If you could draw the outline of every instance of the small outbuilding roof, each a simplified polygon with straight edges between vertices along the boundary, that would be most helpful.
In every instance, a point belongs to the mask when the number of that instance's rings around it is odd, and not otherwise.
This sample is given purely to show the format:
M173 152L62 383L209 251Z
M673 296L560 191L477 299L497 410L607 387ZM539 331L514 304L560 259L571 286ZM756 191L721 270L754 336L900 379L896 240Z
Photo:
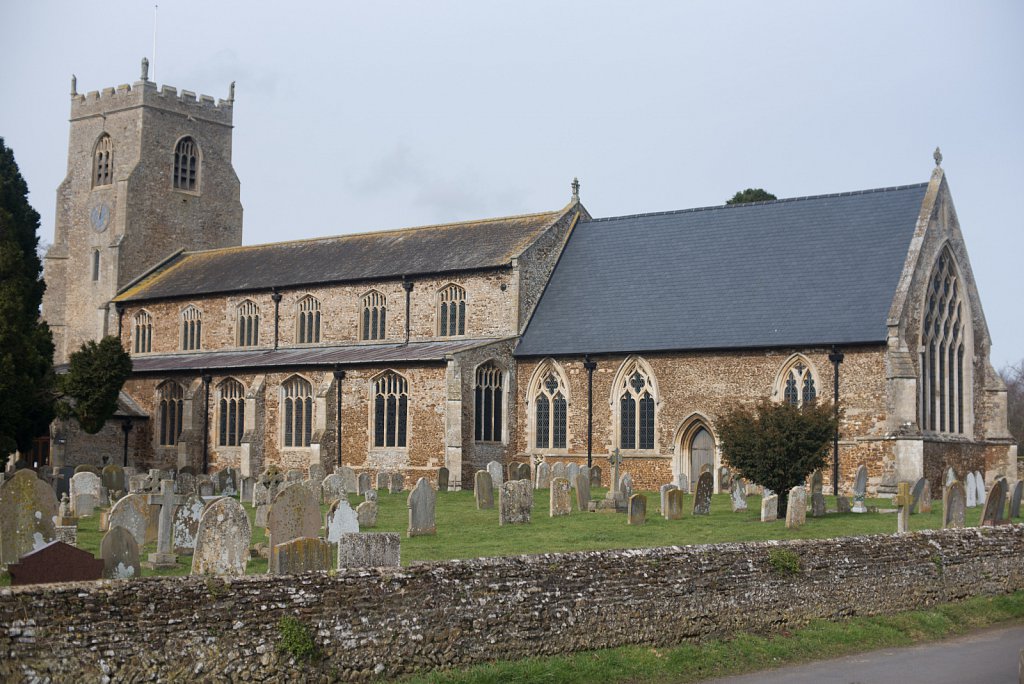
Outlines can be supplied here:
M887 334L886 320L922 207L927 183L848 193L591 220L577 225L516 350L516 356L780 347L885 342Z

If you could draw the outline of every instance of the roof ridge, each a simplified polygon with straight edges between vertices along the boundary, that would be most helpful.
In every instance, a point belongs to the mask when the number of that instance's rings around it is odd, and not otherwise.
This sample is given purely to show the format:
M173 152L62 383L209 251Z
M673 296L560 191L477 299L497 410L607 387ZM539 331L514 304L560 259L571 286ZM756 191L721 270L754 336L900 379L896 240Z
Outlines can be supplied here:
M588 222L604 222L625 219L693 213L713 210L730 209L761 205L767 205L810 200L888 192L899 191L924 187L928 187L928 182L918 183L861 190L786 198L771 200L733 204L714 205L676 210L640 213L598 218L591 218Z

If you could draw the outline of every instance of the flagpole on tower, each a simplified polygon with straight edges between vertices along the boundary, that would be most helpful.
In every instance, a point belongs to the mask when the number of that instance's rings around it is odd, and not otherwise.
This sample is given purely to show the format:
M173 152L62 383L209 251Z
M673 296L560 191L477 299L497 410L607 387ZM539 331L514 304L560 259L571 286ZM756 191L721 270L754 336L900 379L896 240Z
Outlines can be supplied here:
M157 46L157 21L158 5L154 4L154 11L153 33L152 64L152 80L156 83L156 68Z

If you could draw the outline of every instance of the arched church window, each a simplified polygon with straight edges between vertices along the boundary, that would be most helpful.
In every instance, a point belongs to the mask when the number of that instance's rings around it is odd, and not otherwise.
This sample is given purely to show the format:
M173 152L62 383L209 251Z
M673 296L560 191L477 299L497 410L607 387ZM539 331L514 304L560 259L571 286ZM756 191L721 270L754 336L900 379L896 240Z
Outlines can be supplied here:
M245 300L237 306L237 344L241 347L255 346L259 344L259 332L260 314L258 305L251 300Z
M191 137L184 137L178 141L174 153L173 188L188 191L197 191L200 160L199 147Z
M537 449L567 449L567 416L568 394L564 377L560 370L553 362L547 361L540 366L531 385L531 395L534 406L533 424L534 432L533 446Z
M197 307L190 305L183 310L181 316L182 325L181 348L186 351L201 349L202 321L202 313Z
M655 390L648 370L637 360L633 360L619 373L617 386L619 421L619 448L629 450L653 450L655 439Z
M455 336L465 335L466 304L466 294L464 288L454 284L450 284L441 290L438 297L438 307L439 333L440 337Z
M375 447L396 447L403 448L407 446L408 412L408 381L402 376L392 371L387 371L375 380L373 386L374 401L373 408L373 443Z
M312 296L306 296L298 303L296 324L297 330L297 341L301 344L316 343L320 342L321 315L320 310L320 301Z
M221 383L219 390L220 397L219 404L219 433L218 446L237 446L241 444L241 439L244 433L244 389L240 382L229 377Z
M152 317L147 311L141 310L133 317L133 349L134 353L147 353L152 351Z
M375 290L365 294L362 298L361 340L381 340L385 339L386 319L386 297L381 293Z
M313 414L312 385L302 377L294 376L282 385L283 421L283 446L287 448L304 447L309 447L312 433Z
M493 361L479 367L476 372L475 395L475 441L480 442L500 442L502 438L503 416L503 372Z
M970 368L965 366L965 356L972 343L971 327L967 307L954 259L948 248L943 248L936 263L926 293L922 334L920 422L923 430L963 435L965 428L965 406L970 400Z
M182 430L183 398L183 389L177 382L167 381L158 387L159 397L159 445L164 446L173 446L177 443Z
M104 186L112 184L112 142L109 134L104 134L97 142L94 153L94 170L93 183L94 187Z
M782 396L784 401L794 406L801 406L815 402L817 395L817 385L812 368L806 359L798 355L789 361L781 374Z

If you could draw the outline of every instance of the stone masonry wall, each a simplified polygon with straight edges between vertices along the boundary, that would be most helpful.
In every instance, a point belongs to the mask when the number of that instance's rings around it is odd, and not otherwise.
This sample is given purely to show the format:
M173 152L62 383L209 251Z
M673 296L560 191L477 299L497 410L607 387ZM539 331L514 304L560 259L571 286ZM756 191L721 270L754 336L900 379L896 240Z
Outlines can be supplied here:
M355 569L295 576L265 576L228 579L189 577L6 588L0 592L0 680L98 680L104 675L131 681L159 677L163 680L366 680L437 668L461 667L492 660L544 656L632 644L660 647L747 632L776 634L816 619L892 613L980 595L995 595L1024 589L1024 525L892 535L526 556L423 564L401 569ZM309 627L323 659L297 663L281 650L280 620L287 615ZM799 557L800 572L791 576L776 569L769 554L779 548Z

